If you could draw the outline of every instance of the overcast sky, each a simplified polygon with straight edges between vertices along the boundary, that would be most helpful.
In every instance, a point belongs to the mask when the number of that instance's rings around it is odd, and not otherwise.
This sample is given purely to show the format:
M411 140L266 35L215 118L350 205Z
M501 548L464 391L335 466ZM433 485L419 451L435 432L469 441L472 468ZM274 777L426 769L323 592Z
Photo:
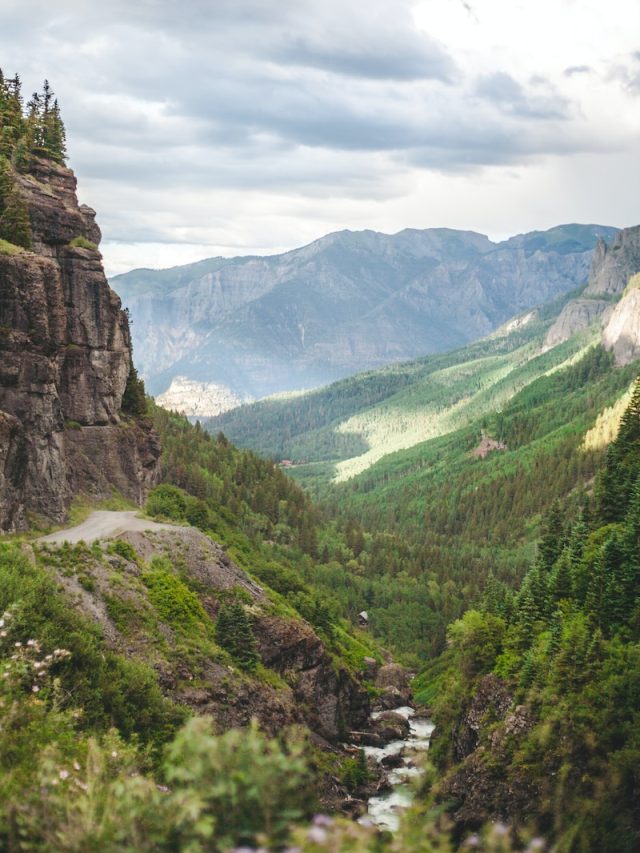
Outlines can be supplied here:
M283 251L342 228L396 231L406 227L444 226L477 230L495 239L572 220L624 226L640 223L640 2L633 0L329 0L0 0L0 65L8 74L19 71L29 92L48 76L60 101L67 128L70 163L78 175L80 199L97 209L108 273L121 272L137 266L169 266L211 256Z

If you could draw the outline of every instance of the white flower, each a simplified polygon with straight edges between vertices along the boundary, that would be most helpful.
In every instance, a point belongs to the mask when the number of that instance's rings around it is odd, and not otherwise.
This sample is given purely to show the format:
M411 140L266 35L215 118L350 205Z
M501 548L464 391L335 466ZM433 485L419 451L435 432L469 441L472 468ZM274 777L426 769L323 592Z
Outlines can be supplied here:
M40 688L39 686L35 685L33 686L32 687L32 692L35 693L39 692Z
M18 641L14 643L15 648L20 648L22 647L22 643L19 641Z
M111 755L113 758L117 758L118 756L118 752L115 750L114 749L111 753Z
M64 769L63 769L59 771L59 778L62 780L66 780L69 776L70 775L68 770Z

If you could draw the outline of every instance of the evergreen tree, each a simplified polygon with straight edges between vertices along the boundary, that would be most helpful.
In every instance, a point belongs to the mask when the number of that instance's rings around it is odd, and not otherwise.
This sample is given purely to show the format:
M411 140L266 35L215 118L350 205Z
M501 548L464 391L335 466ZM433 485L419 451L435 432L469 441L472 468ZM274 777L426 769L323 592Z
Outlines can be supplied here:
M216 639L220 646L227 650L238 663L240 667L248 671L254 670L259 660L255 638L249 619L243 606L239 602L222 603L216 621Z
M121 404L121 409L123 413L131 415L135 417L144 417L147 413L147 406L144 382L138 375L135 366L131 363L129 372Z
M564 522L563 515L559 501L555 499L543 522L542 536L538 548L538 555L540 564L545 570L550 571L562 550L564 542Z
M2 205L2 213L0 217L0 238L27 249L32 247L32 236L31 225L27 206L14 183L9 191L8 195L3 198Z

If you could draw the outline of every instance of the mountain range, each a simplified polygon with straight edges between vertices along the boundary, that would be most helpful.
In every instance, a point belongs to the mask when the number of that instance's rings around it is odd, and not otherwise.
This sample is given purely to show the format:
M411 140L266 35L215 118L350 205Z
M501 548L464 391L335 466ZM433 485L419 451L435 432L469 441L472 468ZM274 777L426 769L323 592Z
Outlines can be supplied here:
M582 286L587 279L592 252L599 238L610 242L617 230L608 226L571 224L517 236L497 243L478 233L441 228L424 230L406 229L392 236L372 231L333 233L285 254L263 257L214 258L165 270L140 269L115 277L111 282L130 311L136 361L152 394L171 393L163 403L203 415L214 415L241 401L321 385L356 372L458 347L492 332L511 317Z

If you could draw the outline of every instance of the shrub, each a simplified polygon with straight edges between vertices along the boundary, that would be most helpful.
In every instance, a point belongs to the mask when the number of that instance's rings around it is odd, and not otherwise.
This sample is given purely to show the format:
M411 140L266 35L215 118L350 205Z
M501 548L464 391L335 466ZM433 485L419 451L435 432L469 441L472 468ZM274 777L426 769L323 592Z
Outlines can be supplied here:
M97 250L97 245L93 242L89 240L82 236L77 236L70 241L68 245L74 248L80 248L92 250Z
M149 495L145 507L146 512L151 516L161 517L176 521L183 521L187 504L187 497L183 491L177 487L168 484L164 484L153 489Z
M181 791L189 792L199 808L193 823L195 832L214 833L210 850L226 850L239 845L258 846L258 839L271 849L276 849L286 841L291 824L305 815L310 804L309 776L303 757L303 746L298 743L283 745L262 735L254 724L246 731L233 729L218 737L213 734L210 720L198 718L188 722L168 748L165 769L166 781L176 796ZM188 839L182 839L184 850Z

